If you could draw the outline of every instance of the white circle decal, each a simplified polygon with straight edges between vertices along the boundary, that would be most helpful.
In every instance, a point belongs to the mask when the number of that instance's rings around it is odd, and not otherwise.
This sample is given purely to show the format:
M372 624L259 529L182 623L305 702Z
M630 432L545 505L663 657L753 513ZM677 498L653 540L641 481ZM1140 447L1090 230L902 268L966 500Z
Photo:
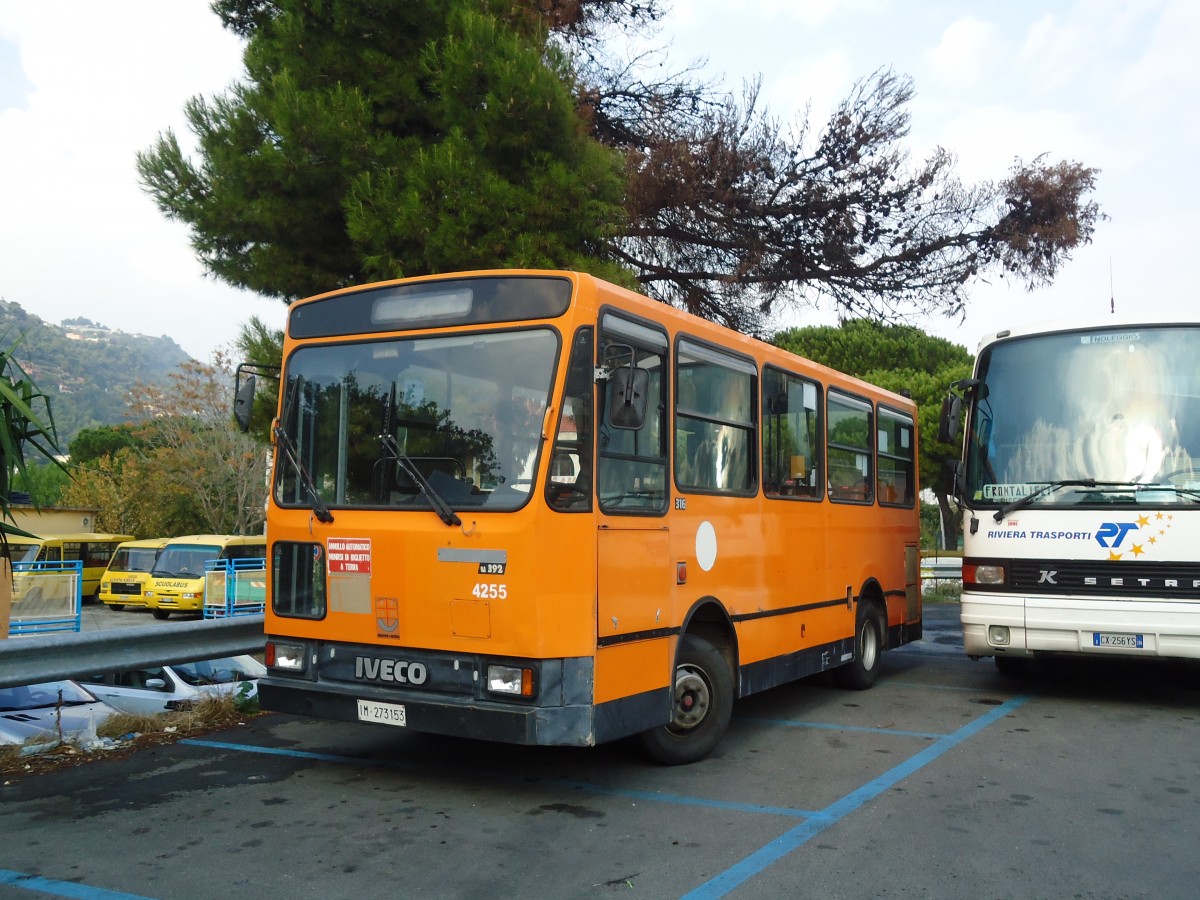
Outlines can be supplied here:
M707 571L711 570L717 558L717 536L711 522L703 521L698 528L696 535L695 546L697 561L702 570Z

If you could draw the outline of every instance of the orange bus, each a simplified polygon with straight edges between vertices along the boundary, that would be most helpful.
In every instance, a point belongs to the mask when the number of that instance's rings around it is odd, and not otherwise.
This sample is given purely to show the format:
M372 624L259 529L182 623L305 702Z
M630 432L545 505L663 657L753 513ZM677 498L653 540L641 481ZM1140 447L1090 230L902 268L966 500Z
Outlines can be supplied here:
M268 513L267 675L258 685L265 709L524 744L588 746L637 733L650 756L669 765L692 762L709 753L727 728L734 699L830 669L849 687L866 688L876 679L882 651L921 637L915 408L910 400L582 273L543 271L487 271L393 281L337 291L294 303L288 314ZM235 407L245 428L254 379L239 376Z

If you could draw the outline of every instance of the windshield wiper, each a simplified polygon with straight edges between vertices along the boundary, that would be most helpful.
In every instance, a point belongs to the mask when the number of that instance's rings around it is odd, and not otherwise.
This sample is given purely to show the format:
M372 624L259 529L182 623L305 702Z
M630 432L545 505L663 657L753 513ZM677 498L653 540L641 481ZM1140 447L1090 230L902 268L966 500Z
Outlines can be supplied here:
M313 511L319 521L326 523L334 522L334 518L326 505L320 497L313 481L306 469L300 461L298 452L290 437L281 425L276 424L273 433L285 456L294 468L300 481L311 501Z
M436 491L412 461L401 449L393 436L385 433L379 437L384 448L418 486L421 492L428 500L434 511L447 526L461 526L461 520L448 504Z
M1200 501L1200 490L1180 486L1168 485L1143 485L1137 490L1142 491L1172 491L1178 496L1182 496L1187 497L1193 500Z
M1031 504L1036 500L1053 492L1063 487L1073 486L1080 487L1095 487L1106 483L1098 482L1094 479L1060 479L1043 484L1039 489L1004 506L1000 507L995 513L993 517L995 521L1000 522L1008 515Z
M385 459L388 452L425 495L434 511L447 526L461 526L461 520L447 503L435 490L400 446L392 432L396 411L396 401L397 385L393 380L383 413L383 433L379 436Z
M998 509L993 518L998 522L1012 512L1030 505L1036 500L1063 487L1077 487L1088 488L1094 491L1131 490L1135 493L1154 491L1172 491L1178 496L1186 496L1200 502L1200 490L1171 485L1126 481L1098 481L1094 479L1060 479L1044 484L1036 491Z

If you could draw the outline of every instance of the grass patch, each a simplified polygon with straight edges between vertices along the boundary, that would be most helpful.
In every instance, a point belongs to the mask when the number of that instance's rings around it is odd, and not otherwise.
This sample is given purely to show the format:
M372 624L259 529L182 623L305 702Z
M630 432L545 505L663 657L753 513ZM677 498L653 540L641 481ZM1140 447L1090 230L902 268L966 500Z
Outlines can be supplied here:
M962 587L960 583L944 582L932 584L926 584L923 588L922 603L927 604L937 604L960 603Z
M244 692L234 696L205 698L189 708L149 715L121 713L111 716L97 727L98 746L87 747L71 742L58 743L55 739L21 745L0 745L0 784L10 783L11 776L41 774L94 761L124 756L144 747L173 743L182 738L196 736L236 726L262 713L255 698L251 698Z

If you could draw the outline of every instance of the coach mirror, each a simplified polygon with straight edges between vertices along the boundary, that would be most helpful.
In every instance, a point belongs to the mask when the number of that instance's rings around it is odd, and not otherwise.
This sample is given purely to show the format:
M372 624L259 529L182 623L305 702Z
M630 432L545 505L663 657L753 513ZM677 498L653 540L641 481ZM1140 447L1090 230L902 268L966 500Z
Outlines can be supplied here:
M951 392L944 397L939 423L938 440L945 443L950 443L957 439L961 423L962 399L958 394Z

